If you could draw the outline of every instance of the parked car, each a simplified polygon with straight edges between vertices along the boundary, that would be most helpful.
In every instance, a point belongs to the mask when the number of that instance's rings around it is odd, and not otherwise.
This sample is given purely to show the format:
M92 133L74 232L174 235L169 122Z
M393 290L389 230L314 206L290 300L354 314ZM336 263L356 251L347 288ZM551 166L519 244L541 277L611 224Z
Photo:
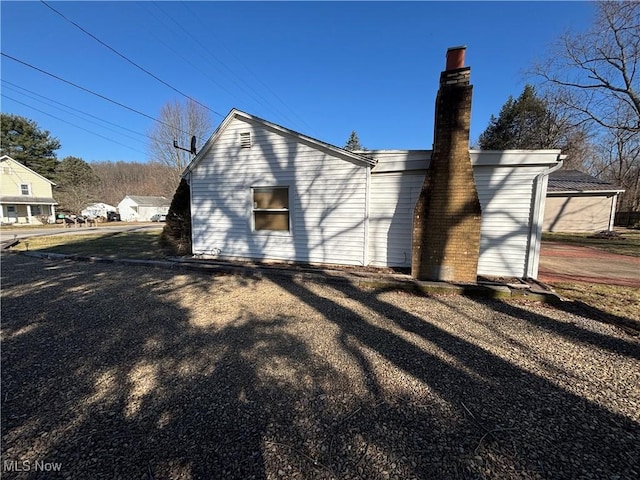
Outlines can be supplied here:
M153 222L165 222L166 220L166 214L156 214L152 216L150 220Z
M121 217L120 214L114 211L108 211L106 216L107 222L116 221L121 221Z

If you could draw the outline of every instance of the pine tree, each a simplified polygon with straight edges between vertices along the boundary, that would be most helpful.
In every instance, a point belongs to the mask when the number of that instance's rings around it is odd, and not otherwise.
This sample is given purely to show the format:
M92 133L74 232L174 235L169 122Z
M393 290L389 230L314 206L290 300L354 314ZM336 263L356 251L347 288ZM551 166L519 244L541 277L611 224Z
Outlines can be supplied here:
M553 114L549 108L545 100L537 96L534 86L526 85L521 95L515 101L511 95L501 109L498 118L492 115L488 127L480 136L478 142L481 150L534 149L557 148L562 136L560 130Z
M352 131L350 135L348 140L343 148L350 151L359 151L366 150L366 148L361 145L358 135L356 131Z
M100 182L99 178L95 175L89 164L80 158L70 156L64 158L56 167L53 179L56 184L54 191L54 196L59 203L61 210L66 210L78 214L90 203L97 200L95 197L96 187Z
M41 130L35 122L26 118L16 115L2 113L0 120L0 155L7 155L43 176L49 179L53 178L58 163L55 151L61 147L60 141L45 130Z
M190 187L187 181L183 178L180 182L172 200L163 230L161 234L159 244L168 255L187 255L192 253L191 244L191 222L190 199Z

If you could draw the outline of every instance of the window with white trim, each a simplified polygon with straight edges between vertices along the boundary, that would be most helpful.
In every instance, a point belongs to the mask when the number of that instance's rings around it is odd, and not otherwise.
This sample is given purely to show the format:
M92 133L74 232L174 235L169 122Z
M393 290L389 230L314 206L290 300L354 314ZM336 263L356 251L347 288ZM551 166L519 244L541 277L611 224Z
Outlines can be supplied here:
M252 211L254 231L271 231L290 232L290 224L289 191L288 187L252 187L252 198L253 206Z
M21 195L30 195L30 185L28 184L20 184L20 189Z
M38 216L42 215L42 209L41 205L32 205L31 208L31 214L34 216Z

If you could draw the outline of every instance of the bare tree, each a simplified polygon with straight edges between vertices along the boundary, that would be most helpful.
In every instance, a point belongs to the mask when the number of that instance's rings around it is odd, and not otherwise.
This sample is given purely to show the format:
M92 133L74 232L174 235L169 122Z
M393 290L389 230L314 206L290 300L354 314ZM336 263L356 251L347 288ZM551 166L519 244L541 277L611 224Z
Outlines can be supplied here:
M158 196L173 197L176 187L173 175L174 169L158 162L139 163L118 161L119 162L97 162L90 164L94 174L101 180L95 189L95 200L116 206L126 195Z
M603 128L633 132L640 132L640 91L637 71L640 55L640 3L633 1L608 1L596 3L596 16L592 27L583 34L569 33L563 35L551 50L548 60L535 65L533 73L543 79L546 86L554 91L556 99L573 112L575 123L585 122L594 123Z
M640 133L630 132L622 130L610 130L607 135L601 138L589 169L591 173L624 188L625 192L621 197L618 210L623 211L640 211Z
M566 145L577 145L574 162L598 177L612 182L626 189L620 208L625 209L640 210L640 84L638 68L640 61L640 3L635 1L603 1L595 4L596 14L592 26L584 33L569 32L562 36L550 50L547 60L534 66L533 73L543 80L542 85L546 88L545 96L564 120L578 129L570 130L574 136Z
M158 124L149 132L150 142L149 149L150 159L171 167L173 184L173 189L177 188L180 180L180 175L192 158L191 154L187 151L174 148L174 139L179 146L190 150L191 137L195 135L197 143L201 145L210 136L212 122L209 111L195 101L188 99L184 104L176 100L167 103L162 107L159 119L163 122Z
M597 130L591 123L585 122L576 122L574 112L555 96L554 91L545 92L544 98L552 118L552 122L551 137L555 139L554 144L549 148L559 148L567 157L563 164L563 168L568 169L580 170L585 172L589 171L589 163L595 155L595 147L596 143L594 141L597 136Z

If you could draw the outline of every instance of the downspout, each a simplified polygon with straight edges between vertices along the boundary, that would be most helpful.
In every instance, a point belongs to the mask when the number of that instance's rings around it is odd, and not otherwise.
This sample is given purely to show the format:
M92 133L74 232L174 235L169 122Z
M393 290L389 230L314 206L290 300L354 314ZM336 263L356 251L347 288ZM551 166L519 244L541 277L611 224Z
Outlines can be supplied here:
M370 201L371 179L371 174L372 166L366 166L366 176L365 199L364 226L364 232L362 265L367 267L369 260L369 231Z
M529 245L527 254L525 278L537 279L538 273L540 248L546 198L546 193L549 174L561 168L566 155L558 154L557 163L536 176L533 183L534 189L533 207L531 217L529 235Z
M613 196L611 203L610 217L609 220L608 231L613 231L614 229L615 215L617 203L618 195L619 197L619 192L616 192Z

